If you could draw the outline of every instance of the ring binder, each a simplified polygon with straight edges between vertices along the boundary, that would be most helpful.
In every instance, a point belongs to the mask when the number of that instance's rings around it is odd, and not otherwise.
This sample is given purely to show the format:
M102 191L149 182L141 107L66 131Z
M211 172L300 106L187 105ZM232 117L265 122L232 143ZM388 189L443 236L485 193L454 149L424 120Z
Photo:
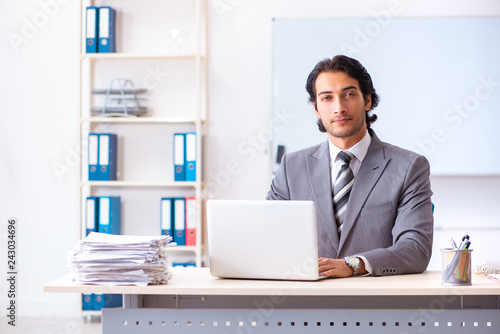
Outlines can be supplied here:
M99 21L99 33L98 31L99 40L98 53L112 53L116 51L115 42L115 23L116 11L112 8L108 6L104 6L99 8L99 15L98 13Z
M98 51L98 7L90 6L86 8L86 53L97 53Z

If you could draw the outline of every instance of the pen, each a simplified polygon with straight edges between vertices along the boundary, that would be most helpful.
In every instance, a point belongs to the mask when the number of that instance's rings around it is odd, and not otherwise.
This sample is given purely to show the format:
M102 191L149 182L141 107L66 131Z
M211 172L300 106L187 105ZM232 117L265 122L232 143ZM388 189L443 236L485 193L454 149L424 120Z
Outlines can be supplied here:
M457 245L453 238L454 237L451 237L451 241L453 249L457 249Z
M469 235L465 235L462 239L462 242L461 242L459 247L458 248L459 250L463 250L463 246L465 245L466 240L469 241L470 237Z

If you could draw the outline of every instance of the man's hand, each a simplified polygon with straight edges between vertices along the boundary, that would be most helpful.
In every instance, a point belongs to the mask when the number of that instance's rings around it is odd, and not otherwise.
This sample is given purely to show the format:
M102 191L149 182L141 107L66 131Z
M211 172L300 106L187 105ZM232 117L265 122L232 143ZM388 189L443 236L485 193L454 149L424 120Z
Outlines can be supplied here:
M324 276L343 277L351 277L353 274L353 269L345 263L344 259L319 258L318 262L319 268L319 274ZM365 268L364 261L360 259L361 266L358 275L363 275L367 273Z

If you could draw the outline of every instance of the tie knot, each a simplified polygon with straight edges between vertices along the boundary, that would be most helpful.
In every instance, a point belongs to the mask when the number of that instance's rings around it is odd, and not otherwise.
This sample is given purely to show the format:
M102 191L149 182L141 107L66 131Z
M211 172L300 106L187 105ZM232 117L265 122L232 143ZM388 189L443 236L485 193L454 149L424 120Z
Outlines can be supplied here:
M354 159L354 155L351 152L347 151L343 151L339 152L337 157L345 164L349 165L353 157Z

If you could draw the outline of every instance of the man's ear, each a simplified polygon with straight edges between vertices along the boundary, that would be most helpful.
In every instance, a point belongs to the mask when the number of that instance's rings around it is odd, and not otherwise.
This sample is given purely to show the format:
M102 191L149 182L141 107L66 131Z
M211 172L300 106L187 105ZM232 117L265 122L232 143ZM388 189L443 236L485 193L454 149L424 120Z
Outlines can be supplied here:
M316 118L320 118L320 115L317 109L317 105L316 102L313 102L315 115L318 117Z
M371 94L367 94L369 95L366 95L365 102L365 111L367 111L371 109L372 102L371 101Z

